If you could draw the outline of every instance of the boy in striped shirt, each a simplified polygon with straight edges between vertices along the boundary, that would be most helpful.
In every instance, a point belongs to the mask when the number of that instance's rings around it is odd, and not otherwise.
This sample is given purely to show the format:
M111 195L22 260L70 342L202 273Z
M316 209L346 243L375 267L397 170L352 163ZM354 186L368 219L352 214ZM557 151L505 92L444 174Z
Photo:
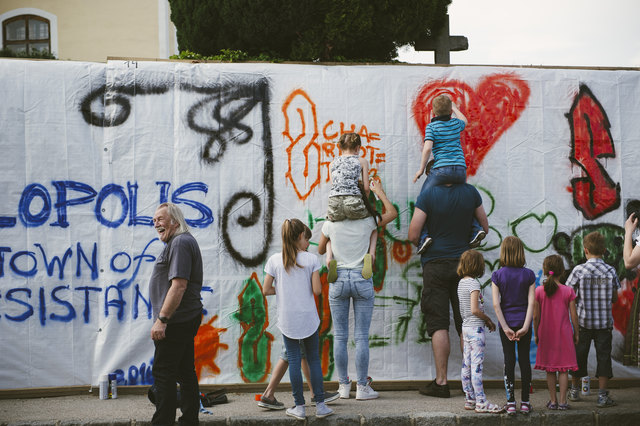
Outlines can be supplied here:
M434 163L428 172L427 178L421 189L422 194L434 186L445 184L461 184L466 182L466 164L461 144L460 136L467 124L467 119L453 103L449 96L443 94L435 97L432 104L434 117L426 127L420 166L413 179L414 184L428 168L426 167L433 150ZM477 247L486 234L478 222L474 219L470 244L471 249ZM422 230L418 247L418 254L423 254L433 242L426 226Z

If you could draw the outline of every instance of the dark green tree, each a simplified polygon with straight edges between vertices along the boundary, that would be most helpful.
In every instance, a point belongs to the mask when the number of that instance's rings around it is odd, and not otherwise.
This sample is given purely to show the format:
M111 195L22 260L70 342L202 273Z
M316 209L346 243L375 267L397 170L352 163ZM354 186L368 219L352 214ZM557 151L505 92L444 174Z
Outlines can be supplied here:
M386 62L395 57L399 46L415 42L439 31L451 0L170 0L171 18L177 29L179 49L183 51L187 50L204 55L217 55L222 49L239 50L253 56L265 55L286 60L305 61L364 60Z

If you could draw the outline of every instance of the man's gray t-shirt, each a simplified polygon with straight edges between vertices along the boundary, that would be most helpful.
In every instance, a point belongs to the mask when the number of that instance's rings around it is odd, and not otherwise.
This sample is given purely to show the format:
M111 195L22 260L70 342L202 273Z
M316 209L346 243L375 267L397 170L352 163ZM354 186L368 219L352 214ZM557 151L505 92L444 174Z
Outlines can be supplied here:
M178 323L188 321L201 314L202 304L200 299L203 277L203 267L201 254L197 241L189 232L176 235L168 242L157 259L149 283L149 293L153 311L153 320L157 319L171 284L171 280L175 278L186 279L188 283L180 304L170 319L170 323Z

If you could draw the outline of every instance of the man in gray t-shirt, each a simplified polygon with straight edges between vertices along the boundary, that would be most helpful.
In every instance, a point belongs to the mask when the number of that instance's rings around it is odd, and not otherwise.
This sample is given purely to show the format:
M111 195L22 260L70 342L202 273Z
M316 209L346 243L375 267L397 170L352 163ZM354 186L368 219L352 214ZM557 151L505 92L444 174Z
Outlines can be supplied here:
M203 268L201 254L197 241L189 232L181 210L174 203L164 203L159 206L153 218L154 226L160 238L166 245L161 254L157 258L149 284L149 293L153 311L154 323L151 329L151 334L155 347L153 370L156 410L152 419L152 425L174 424L176 415L177 401L176 382L180 383L181 397L180 406L182 413L179 424L198 425L199 401L199 388L194 362L194 338L201 322L202 306L200 299L203 277Z

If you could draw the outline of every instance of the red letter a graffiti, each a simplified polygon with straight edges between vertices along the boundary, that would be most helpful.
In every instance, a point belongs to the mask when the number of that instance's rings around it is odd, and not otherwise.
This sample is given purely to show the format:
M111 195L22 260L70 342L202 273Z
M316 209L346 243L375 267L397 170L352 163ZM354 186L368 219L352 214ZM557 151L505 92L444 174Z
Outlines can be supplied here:
M617 209L620 205L620 185L612 181L605 169L598 160L600 158L615 157L615 151L610 131L610 124L605 111L586 85L582 85L567 116L570 125L572 138L571 143L572 148L570 158L571 162L581 168L582 176L571 180L575 207L582 212L586 219L592 220L610 211Z

